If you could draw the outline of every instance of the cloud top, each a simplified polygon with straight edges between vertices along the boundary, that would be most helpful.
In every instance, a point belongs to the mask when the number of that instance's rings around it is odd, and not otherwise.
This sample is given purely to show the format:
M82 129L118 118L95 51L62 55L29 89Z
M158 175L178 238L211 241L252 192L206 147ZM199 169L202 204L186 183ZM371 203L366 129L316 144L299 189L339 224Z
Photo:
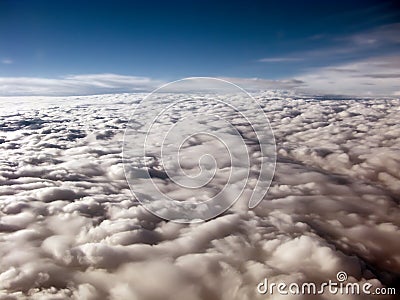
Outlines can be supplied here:
M132 105L142 98L139 94L98 95L82 97L47 97L46 102L40 97L23 97L13 104L0 102L0 148L3 158L0 163L0 299L139 299L143 300L188 299L198 300L265 299L265 295L257 295L256 285L266 277L271 282L325 282L335 279L338 271L347 272L350 282L371 283L374 287L395 286L400 272L400 210L398 200L400 181L399 169L400 129L398 122L399 99L380 99L316 100L317 95L307 97L275 91L255 94L265 111L275 134L278 150L277 170L267 197L255 210L248 210L247 202L239 200L228 212L205 223L188 225L167 222L151 214L133 198L125 179L121 157L121 143L125 126L130 116ZM171 182L165 181L163 186L171 193L177 192ZM340 299L365 299L365 295L344 296ZM254 112L251 120L265 122ZM241 108L251 114L248 104L243 102ZM182 117L182 110L176 109L174 118ZM259 157L255 146L250 154L254 157ZM188 156L196 146L185 149ZM245 134L250 129L242 125L241 130ZM168 100L174 99L175 94L168 94ZM279 299L278 295L272 295L271 299Z

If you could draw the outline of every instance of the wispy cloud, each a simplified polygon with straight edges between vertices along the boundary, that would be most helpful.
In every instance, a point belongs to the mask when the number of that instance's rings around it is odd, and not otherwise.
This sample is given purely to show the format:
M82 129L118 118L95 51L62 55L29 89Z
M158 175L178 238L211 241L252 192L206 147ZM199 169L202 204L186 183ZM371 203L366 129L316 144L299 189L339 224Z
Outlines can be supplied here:
M253 92L268 90L275 90L279 89L286 90L294 89L302 86L305 84L302 80L291 78L292 79L273 80L258 78L243 78L225 77L221 79L223 79L238 85L239 86L248 91Z
M354 45L357 45L361 47L384 46L396 44L400 44L400 38L399 34L400 30L400 23L393 23L391 24L387 24L367 31L352 35L346 36L341 38L342 40Z
M84 95L106 93L131 92L140 91L150 91L159 86L163 82L146 77L129 76L114 74L86 74L82 75L70 75L59 78L20 77L0 77L0 95L6 96L21 95Z
M394 78L400 78L400 73L396 73L394 74L370 74L360 75L360 77L374 78L377 79Z
M1 63L4 64L13 64L14 61L13 60L8 58L5 58L1 60Z
M164 84L165 82L147 77L129 76L114 74L86 74L82 75L70 75L58 78L20 77L0 77L0 96L31 96L33 95L46 96L87 95L96 94L132 92L150 92ZM271 90L282 89L286 90L300 87L305 83L300 80L294 79L271 80L258 78L246 78L220 77L220 78L236 84L250 92L256 92L264 90ZM213 86L204 87L212 90ZM199 85L192 87L198 89ZM172 88L171 92L177 91ZM186 89L191 87L185 86Z
M393 56L389 57L382 57L328 67L310 69L309 71L292 78L273 80L257 78L219 77L236 84L250 92L255 92L269 90L295 90L316 93L324 93L362 96L367 95L398 95L398 81L400 75L397 71L400 63L400 56ZM83 75L70 75L59 78L15 77L0 77L0 96L29 96L33 95L46 96L82 95L131 92L150 92L166 82L148 77L129 76L114 74L85 74Z
M321 35L316 35L315 37L320 38L324 37L332 45L328 46L324 46L315 49L292 53L288 56L274 57L268 57L257 60L260 62L268 63L291 62L304 60L312 64L318 62L319 66L325 62L330 64L334 61L338 62L350 59L354 59L356 57L365 59L373 56L382 55L388 55L391 53L398 53L400 46L400 23L393 23L381 26L365 31L353 34L333 37L328 38L328 37Z
M398 69L400 62L400 55L394 56L382 56L334 66L312 69L302 75L296 76L305 83L303 87L311 91L338 94L346 94L362 96L375 95L397 95L399 87L399 80L400 76Z
M287 62L299 61L303 60L303 58L293 57L270 57L266 58L263 58L258 60L259 62L270 63Z
M288 56L263 58L258 62L290 62L304 60L308 65L307 69L299 70L296 78L302 82L300 88L310 91L325 93L363 95L397 95L400 75L400 58L399 54L400 46L400 23L392 23L354 34L332 37L324 36L324 40L330 38L331 45L302 52L292 53Z

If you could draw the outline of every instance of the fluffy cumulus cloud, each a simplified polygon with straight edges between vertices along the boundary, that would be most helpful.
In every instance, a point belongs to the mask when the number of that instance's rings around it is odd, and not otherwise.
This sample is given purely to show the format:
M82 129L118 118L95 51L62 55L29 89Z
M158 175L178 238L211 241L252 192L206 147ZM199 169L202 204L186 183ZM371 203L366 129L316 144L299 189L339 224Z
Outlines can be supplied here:
M1 102L0 135L1 158L0 163L0 299L135 299L146 300L169 299L207 300L220 299L267 299L268 295L257 294L257 284L265 278L272 282L319 283L335 279L338 271L348 273L348 283L369 283L374 287L398 287L400 270L400 210L399 206L400 184L400 151L399 98L335 100L300 97L292 93L265 92L255 95L267 114L275 134L278 156L275 176L266 199L252 211L240 201L224 214L207 222L188 225L165 221L151 214L134 199L125 179L121 157L122 135L133 105L145 95L139 94L124 94L75 97L22 97ZM390 296L337 295L315 295L315 299L396 299ZM99 86L110 84L109 79L95 78ZM283 299L276 292L268 299ZM311 296L299 296L295 299L309 299Z

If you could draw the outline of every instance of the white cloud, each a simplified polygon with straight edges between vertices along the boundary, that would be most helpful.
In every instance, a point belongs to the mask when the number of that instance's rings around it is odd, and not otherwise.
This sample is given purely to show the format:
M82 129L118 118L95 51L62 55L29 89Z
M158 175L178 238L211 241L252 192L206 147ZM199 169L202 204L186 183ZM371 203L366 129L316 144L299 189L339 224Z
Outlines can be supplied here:
M398 48L400 44L400 23L392 23L354 34L340 36L331 38L332 46L324 47L313 50L305 51L294 53L287 57L279 57L265 58L258 61L263 62L291 62L299 60L303 60L312 64L318 62L319 65L324 64L327 66L302 71L295 77L305 83L300 87L307 92L327 93L349 95L394 95L399 90L397 88L400 75L400 56L393 51ZM358 60L353 57L360 57ZM326 65L327 60L330 64Z
M259 78L219 77L235 84L250 92L255 92L269 90L295 90L299 91L357 95L394 95L398 90L398 82L400 74L398 70L400 66L400 56L383 57L365 60L346 64L313 69L298 75L294 78L272 80ZM115 74L86 74L84 75L70 75L59 78L19 77L0 77L0 96L32 96L36 95L45 96L82 95L130 92L150 92L164 84L165 82L147 77L128 76ZM184 86L183 92L190 92L190 86ZM212 85L206 88L212 90Z
M6 96L21 95L83 95L104 93L119 92L150 91L161 84L161 81L156 80L146 77L129 76L113 74L86 74L82 75L70 75L59 78L22 77L0 77L0 95Z
M147 77L128 76L115 74L87 74L83 75L70 75L58 78L20 77L0 77L0 96L31 96L35 95L46 96L84 95L119 92L150 92L164 84L161 80L152 79ZM229 81L238 85L249 92L256 92L261 90L282 89L292 89L303 85L303 81L296 79L271 80L258 78L249 78L221 77L221 79ZM180 92L189 92L194 88L199 89L198 85L192 86L185 84ZM214 80L211 80L209 85L203 89L212 91ZM176 92L176 85L173 86L175 90L170 92Z
M400 56L387 56L383 57L377 57L339 65L320 68L311 70L296 77L304 82L303 88L308 91L338 94L346 94L363 96L376 95L394 95L398 90L400 73L399 69L400 65Z
M345 35L337 37L331 37L330 41L332 45L311 50L292 53L290 56L272 57L268 57L257 60L260 62L272 63L276 62L292 62L305 60L309 62L327 60L331 61L334 60L338 61L351 56L353 57L358 54L363 57L365 57L367 51L372 51L382 53L386 53L393 47L398 47L400 42L400 23L392 23L354 34ZM306 39L303 43L307 43ZM323 38L328 39L328 37Z
M258 78L248 78L226 77L222 77L222 79L226 80L235 84L236 84L247 91L252 92L256 92L270 90L286 90L295 89L300 87L305 83L298 79L289 79L273 80Z
M366 31L360 33L347 36L342 38L342 40L346 40L352 43L361 47L384 46L391 44L397 44L400 42L400 38L399 34L400 30L400 23L391 23L393 24L388 24L377 27L370 30Z

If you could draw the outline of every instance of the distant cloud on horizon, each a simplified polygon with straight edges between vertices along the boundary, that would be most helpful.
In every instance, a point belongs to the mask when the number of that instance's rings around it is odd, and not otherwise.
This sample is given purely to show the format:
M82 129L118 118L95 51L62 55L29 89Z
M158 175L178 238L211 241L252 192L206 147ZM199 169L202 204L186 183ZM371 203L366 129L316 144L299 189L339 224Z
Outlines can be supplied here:
M107 93L132 92L138 92L149 91L154 89L164 82L146 77L130 76L106 73L100 74L91 74L69 75L58 78L24 77L0 77L0 96L29 96L33 95L50 96L85 95Z
M323 92L337 94L367 96L373 96L377 95L388 96L392 95L396 96L400 95L399 79L400 77L400 56L387 56L370 58L340 65L334 66L311 69L303 74L296 77L306 83L303 87L316 93Z
M320 94L329 94L363 96L398 96L400 92L398 82L400 75L400 56L384 56L365 59L338 65L316 68L311 68L291 78L285 78L277 80L258 78L246 78L222 76L218 78L234 83L249 92L256 92L268 90L294 90L301 92ZM67 75L59 78L23 77L0 77L0 96L57 96L103 94L118 93L150 92L166 83L166 81L148 77L131 76L108 73L96 74Z

